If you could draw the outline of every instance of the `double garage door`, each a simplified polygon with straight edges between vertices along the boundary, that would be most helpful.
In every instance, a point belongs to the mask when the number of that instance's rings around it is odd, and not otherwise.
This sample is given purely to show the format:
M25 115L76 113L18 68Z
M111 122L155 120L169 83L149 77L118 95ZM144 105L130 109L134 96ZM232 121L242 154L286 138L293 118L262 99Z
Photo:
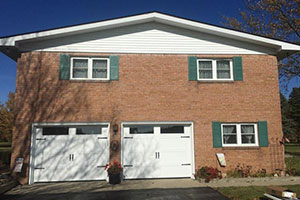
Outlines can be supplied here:
M97 123L99 124L89 124L35 125L32 139L31 160L30 175L29 182L73 181L80 180L103 180L107 178L107 172L103 169L109 161L110 145L109 138L109 124ZM192 129L191 124L141 124L127 123L122 125L121 154L121 163L124 168L125 179L150 178L192 177L193 171Z

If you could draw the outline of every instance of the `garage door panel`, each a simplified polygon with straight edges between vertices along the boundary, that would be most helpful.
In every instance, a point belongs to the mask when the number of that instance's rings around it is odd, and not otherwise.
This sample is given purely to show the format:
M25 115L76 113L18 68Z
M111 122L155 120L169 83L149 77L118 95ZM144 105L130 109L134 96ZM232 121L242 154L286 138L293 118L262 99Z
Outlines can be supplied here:
M157 140L152 132L152 134L146 133L148 134L129 134L129 129L125 130L128 133L123 140L122 154L124 169L124 174L125 178L154 178L158 176L159 172L158 173L159 168L155 162L154 163L155 157L155 150L158 147ZM152 130L148 127L144 128L143 127L137 131L147 131Z
M161 178L169 178L186 177L190 177L191 175L191 167L189 166L174 165L172 166L166 166L162 168L161 169Z

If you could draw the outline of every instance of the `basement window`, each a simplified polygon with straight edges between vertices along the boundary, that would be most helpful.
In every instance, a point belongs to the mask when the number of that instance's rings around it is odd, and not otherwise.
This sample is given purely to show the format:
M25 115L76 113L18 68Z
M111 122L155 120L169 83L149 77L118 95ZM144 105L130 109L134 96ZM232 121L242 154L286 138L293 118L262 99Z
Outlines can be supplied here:
M76 80L109 80L109 58L97 58L77 57L72 57L71 60L71 79Z
M197 62L197 74L198 80L211 81L209 80L216 81L229 81L233 80L233 64L231 59L198 59Z
M221 129L222 127L222 145L225 147L230 146L228 147L241 146L258 146L258 137L257 124L255 123L239 123L237 124L222 124Z

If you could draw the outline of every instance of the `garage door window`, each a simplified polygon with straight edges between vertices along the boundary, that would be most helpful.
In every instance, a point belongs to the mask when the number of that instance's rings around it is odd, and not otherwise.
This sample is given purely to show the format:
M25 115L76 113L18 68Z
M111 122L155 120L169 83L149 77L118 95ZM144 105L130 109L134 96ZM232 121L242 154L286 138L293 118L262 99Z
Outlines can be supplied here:
M57 127L43 127L43 135L68 135L69 133L69 127L62 127L64 126L59 127L55 126Z
M154 134L154 126L148 125L137 125L133 126L130 126L130 134Z
M160 127L161 129L161 134L184 134L184 126L176 125L164 125Z
M79 126L77 127L76 128L76 135L88 135L101 134L102 127L100 126Z

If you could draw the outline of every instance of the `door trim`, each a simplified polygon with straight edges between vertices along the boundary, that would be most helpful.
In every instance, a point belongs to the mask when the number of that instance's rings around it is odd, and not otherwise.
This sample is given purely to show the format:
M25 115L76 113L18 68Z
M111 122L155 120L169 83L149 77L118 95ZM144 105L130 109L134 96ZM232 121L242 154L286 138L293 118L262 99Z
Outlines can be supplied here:
M63 125L70 126L91 125L104 125L108 126L108 143L110 139L110 123L108 122L41 122L39 123L32 123L31 130L31 136L30 151L29 170L29 175L28 184L33 184L34 182L34 167L35 159L34 157L36 145L36 128L41 128L47 126L59 126Z
M190 174L191 179L195 179L194 175L195 173L195 163L194 144L194 122L192 121L126 121L122 122L121 123L121 165L123 165L123 161L124 143L124 126L129 125L153 125L151 124L158 125L167 125L171 124L178 125L189 125L191 128L191 138L190 136L191 142L191 157L192 155L191 162L191 176Z

